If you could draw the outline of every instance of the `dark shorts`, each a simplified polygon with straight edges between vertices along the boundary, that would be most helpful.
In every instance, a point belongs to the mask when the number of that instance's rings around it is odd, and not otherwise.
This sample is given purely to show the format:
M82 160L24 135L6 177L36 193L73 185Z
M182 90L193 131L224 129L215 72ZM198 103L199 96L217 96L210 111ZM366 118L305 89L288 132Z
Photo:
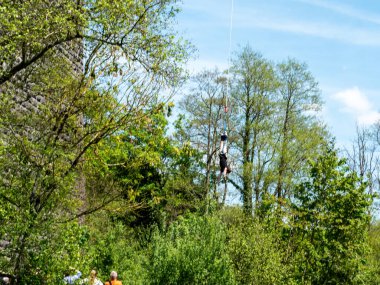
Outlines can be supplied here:
M227 158L225 154L219 154L220 162L220 172L224 172L225 168L227 168Z

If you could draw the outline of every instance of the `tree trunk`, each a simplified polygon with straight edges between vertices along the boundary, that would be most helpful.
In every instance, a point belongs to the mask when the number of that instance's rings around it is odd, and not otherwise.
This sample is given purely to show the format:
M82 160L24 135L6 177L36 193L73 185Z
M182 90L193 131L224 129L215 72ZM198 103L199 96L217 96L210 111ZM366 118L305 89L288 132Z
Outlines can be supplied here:
M249 149L250 133L250 126L249 121L250 115L247 109L245 116L245 126L243 140L243 156L244 154L243 163L243 192L242 190L244 212L248 215L252 215L252 165L250 162L250 153Z

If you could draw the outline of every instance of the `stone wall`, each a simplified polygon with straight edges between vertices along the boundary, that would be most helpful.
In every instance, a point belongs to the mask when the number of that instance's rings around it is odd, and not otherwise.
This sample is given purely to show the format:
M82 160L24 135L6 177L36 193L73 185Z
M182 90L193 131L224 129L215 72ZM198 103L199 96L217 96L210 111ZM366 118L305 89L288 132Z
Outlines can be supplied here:
M40 107L45 101L44 94L32 92L33 87L40 82L34 82L29 79L28 72L30 73L33 68L18 72L10 81L0 86L0 93L9 94L15 102L13 112L26 115L33 112L38 112ZM77 40L72 42L68 42L55 47L53 53L57 57L68 62L73 76L79 76L83 71L83 45L81 41ZM80 197L85 197L85 178L80 175L76 184L80 194ZM6 257L5 253L10 244L8 240L0 240L0 254ZM12 276L6 273L6 269L0 268L0 281L2 277L7 277L12 278ZM43 59L34 64L41 64L41 62L47 62ZM1 130L3 135L7 136L7 131Z
M0 88L0 92L6 92L13 95L13 99L18 103L16 107L15 111L24 112L37 112L39 104L44 103L44 98L43 94L35 94L30 91L37 82L32 82L28 80L26 75L27 71L20 71L7 83L3 84ZM83 72L83 45L81 41L77 40L70 42L64 43L55 47L54 51L55 55L54 56L60 57L71 65L73 76L77 76ZM40 65L40 62L35 63Z

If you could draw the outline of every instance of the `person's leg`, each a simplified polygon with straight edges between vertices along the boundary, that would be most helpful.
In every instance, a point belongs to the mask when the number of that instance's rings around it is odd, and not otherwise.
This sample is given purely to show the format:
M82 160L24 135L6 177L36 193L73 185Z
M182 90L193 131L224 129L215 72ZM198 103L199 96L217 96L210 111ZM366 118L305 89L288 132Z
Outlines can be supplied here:
M225 154L227 153L227 135L225 132L222 136L221 134L220 149L220 153Z
M219 156L220 162L219 160L220 168L220 173L218 181L218 184L222 175L224 179L226 178L227 170L227 157L225 153L220 153Z
M227 167L225 167L223 173L223 177L225 181L227 177Z

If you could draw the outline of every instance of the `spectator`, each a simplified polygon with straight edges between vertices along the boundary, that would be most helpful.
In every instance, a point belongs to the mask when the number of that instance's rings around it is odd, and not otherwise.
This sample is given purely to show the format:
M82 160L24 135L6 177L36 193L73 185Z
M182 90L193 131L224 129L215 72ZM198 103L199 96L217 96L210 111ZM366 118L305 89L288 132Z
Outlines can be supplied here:
M97 277L97 272L94 270L93 269L90 273L90 277L88 278L86 278L79 283L81 284L98 285L103 285L103 284Z
M105 285L122 285L122 282L117 280L117 272L113 271L112 271L110 275L110 280L106 282L105 281Z
M80 278L82 274L79 270L76 270L72 268L70 268L69 272L66 273L64 279L63 278L64 284L75 284L74 282Z

